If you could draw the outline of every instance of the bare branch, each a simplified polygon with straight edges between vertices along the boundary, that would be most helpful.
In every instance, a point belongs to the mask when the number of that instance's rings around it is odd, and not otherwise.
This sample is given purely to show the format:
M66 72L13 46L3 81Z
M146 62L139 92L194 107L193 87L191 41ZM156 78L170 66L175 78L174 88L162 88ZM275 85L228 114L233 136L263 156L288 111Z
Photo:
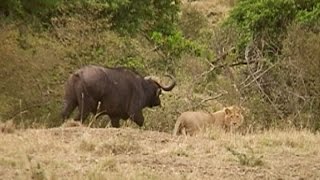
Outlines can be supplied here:
M258 78L254 76L254 73L248 65L248 70L250 74L260 91L267 99L273 107L278 113L278 115L281 119L282 118L281 116L281 112L276 106L268 95L266 94L261 86L261 85L257 80L259 77ZM249 53L250 49L249 48L250 44L248 45L247 46L245 50L245 59L249 64ZM273 67L275 66L270 66Z
M233 47L231 48L227 51L223 52L223 54L222 54L211 62L211 64L215 64L222 60L223 59L225 59L230 52L236 49L234 48L236 47Z
M276 64L274 64L268 68L264 71L258 75L257 76L253 75L257 73L251 74L254 76L251 76L255 78L247 84L242 87L245 88L249 86L254 82L258 80L260 78L266 73L274 67L275 67Z
M215 96L206 98L201 100L199 103L192 107L192 109L194 109L198 107L204 103L211 100L214 100L228 93L229 92L224 92L222 93L221 93Z
M206 76L205 75L210 73L216 69L220 68L233 67L242 65L246 65L256 63L256 61L252 61L248 63L249 62L241 61L230 64L223 64L216 66L212 64L208 61L205 62L209 62L209 63L211 67L208 71L206 71L201 74L200 73L200 77Z
M200 104L204 103L208 101L216 99L220 97L225 94L227 93L221 93L213 97L211 97L201 100Z
M208 74L214 70L216 69L214 65L213 67L212 67L207 71L206 71L199 75L201 76L198 77L202 77Z
M227 64L223 64L221 65L215 67L218 68L233 67L243 65L247 65L255 63L257 63L257 61L249 61L251 62L243 61L238 61L240 62L231 63L233 64L229 64L225 63Z

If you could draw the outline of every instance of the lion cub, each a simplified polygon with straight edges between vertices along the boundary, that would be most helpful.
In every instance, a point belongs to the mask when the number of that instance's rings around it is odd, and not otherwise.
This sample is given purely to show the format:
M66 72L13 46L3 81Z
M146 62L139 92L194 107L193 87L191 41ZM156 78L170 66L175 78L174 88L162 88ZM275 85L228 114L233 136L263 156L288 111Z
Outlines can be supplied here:
M243 119L244 119L241 113L241 108L237 106L228 106L230 107L226 107L219 111L213 113L199 112L201 111L194 112L190 111L186 112L183 112L178 118L173 131L173 135L177 135L181 134L188 135L193 135L200 131L200 130L205 129L212 125L224 128L226 130L237 128L243 123Z

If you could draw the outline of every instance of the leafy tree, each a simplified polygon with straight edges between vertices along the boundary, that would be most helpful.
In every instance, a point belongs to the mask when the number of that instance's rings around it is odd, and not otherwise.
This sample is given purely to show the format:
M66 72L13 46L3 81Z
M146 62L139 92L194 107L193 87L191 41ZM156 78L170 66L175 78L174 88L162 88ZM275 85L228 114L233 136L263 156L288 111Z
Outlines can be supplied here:
M276 53L281 52L281 41L285 38L288 25L297 20L311 25L318 21L319 21L320 7L318 0L240 0L236 6L232 11L226 23L228 25L234 25L231 27L237 27L240 32L241 37L237 43L238 44L239 52L244 52L245 48L250 41L254 40L259 43L260 48L265 54L267 53L272 56Z
M49 11L56 8L57 5L59 4L60 0L3 0L0 5L0 11L2 8L6 15L17 15L21 17L26 14L32 14L37 16L41 16L46 14Z

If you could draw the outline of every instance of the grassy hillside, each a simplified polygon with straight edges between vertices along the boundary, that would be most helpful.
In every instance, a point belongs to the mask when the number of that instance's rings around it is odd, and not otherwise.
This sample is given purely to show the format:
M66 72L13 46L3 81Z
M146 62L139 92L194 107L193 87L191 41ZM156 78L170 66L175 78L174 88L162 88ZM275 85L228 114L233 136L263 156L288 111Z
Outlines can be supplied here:
M151 111L146 109L147 122L145 127L149 129L157 129L163 131L170 131L179 112L192 108L208 97L202 83L206 81L206 77L200 75L210 67L203 58L195 56L191 53L183 53L181 57L173 57L167 54L165 50L156 50L157 44L153 43L143 32L132 36L123 35L110 28L107 20L102 18L98 19L98 15L93 11L96 7L83 7L76 4L72 6L62 6L57 15L51 18L49 28L44 27L38 19L31 20L32 16L24 21L16 18L1 16L0 39L3 43L0 48L0 76L3 80L0 84L1 93L0 98L0 119L4 121L13 119L15 123L25 127L35 127L44 126L49 127L61 125L60 111L62 106L64 83L70 73L78 68L88 64L96 64L104 66L127 66L135 69L143 75L153 75L159 77L160 81L165 83L167 79L162 76L168 72L177 78L178 85L172 93L167 93L162 97L164 106ZM184 8L193 9L191 13L199 12L191 4L187 4ZM153 120L154 118L162 116L161 120ZM190 22L190 18L185 17L186 23ZM205 18L202 26L207 27ZM167 51L180 52L174 49ZM72 8L72 13L66 13ZM204 17L201 13L197 16ZM197 90L200 95L195 94ZM219 107L208 107L214 109ZM218 92L211 95L220 94Z
M103 66L124 66L132 68L144 75L158 76L161 82L166 82L165 74L173 74L179 82L172 92L166 93L161 97L163 106L157 108L144 110L146 121L144 129L170 132L173 127L175 120L180 113L187 110L195 110L214 111L228 105L238 104L246 109L245 116L246 122L243 127L258 130L274 127L283 128L292 127L316 130L320 129L319 112L319 50L320 4L313 0L305 4L299 1L261 2L257 0L231 1L214 0L184 1L165 0L160 3L151 1L83 0L62 1L58 0L50 1L33 0L29 4L25 0L5 1L0 6L0 39L2 43L0 47L0 88L0 121L12 120L21 127L56 127L62 124L61 113L64 85L68 75L78 68L88 64L97 64ZM95 123L93 127L106 126L106 117ZM128 126L135 127L130 122Z

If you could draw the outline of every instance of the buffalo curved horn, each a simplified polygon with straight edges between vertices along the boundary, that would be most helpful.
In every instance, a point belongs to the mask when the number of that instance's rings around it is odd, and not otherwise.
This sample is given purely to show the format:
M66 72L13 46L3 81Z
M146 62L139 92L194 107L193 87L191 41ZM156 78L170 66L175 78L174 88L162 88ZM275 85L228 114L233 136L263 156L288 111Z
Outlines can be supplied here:
M151 76L148 76L144 77L144 80L147 80L152 79Z
M145 75L144 80L151 80L157 82L158 82L158 80L159 78L155 76L153 76L149 75L151 76L146 76Z
M176 81L174 77L170 75L166 74L165 76L169 77L172 81L172 83L166 86L162 85L159 83L158 83L161 88L165 91L170 91L175 87L176 83Z

